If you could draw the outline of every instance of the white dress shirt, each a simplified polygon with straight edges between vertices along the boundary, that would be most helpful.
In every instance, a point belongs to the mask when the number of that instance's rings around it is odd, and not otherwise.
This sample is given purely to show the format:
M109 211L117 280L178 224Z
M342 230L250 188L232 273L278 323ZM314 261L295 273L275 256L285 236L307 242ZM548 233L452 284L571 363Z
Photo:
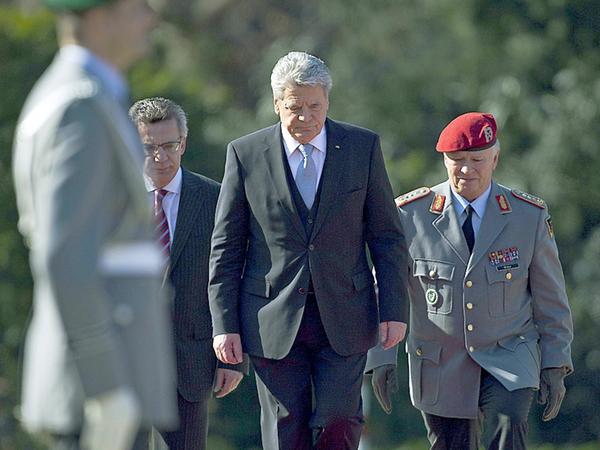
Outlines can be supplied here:
M452 187L451 190L454 201L452 202L456 213L459 218L461 227L467 217L466 208L469 204L473 207L472 222L475 239L477 236L486 210L486 206L491 192L491 183L486 190L478 197L474 201L470 202L455 192Z
M168 224L171 244L172 246L175 231L181 193L182 177L182 170L181 166L171 181L161 189L168 191L163 198L162 205ZM150 194L151 204L154 202L154 191L156 188L150 178L144 175L145 187Z
M303 156L298 148L300 143L294 139L285 127L281 126L282 133L285 150L287 157L289 166L292 174L295 180L297 169L303 160ZM314 148L311 156L315 164L317 173L317 188L319 184L323 169L326 155L326 149L327 143L325 126L323 126L319 134L309 142Z

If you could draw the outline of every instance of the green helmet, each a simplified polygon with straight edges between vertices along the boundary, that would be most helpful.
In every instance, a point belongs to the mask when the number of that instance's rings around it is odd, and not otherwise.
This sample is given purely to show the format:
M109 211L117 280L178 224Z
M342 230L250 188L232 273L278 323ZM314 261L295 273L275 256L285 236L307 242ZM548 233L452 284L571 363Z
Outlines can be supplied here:
M102 5L110 2L113 0L43 0L43 3L48 7L54 10L61 11L81 11Z

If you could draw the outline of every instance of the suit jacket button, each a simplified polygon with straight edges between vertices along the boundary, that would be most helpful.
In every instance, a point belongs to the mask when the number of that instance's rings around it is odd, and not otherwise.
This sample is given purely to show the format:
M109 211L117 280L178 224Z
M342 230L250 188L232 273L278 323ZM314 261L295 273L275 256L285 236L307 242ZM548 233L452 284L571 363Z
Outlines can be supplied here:
M415 354L418 356L422 356L423 353L421 348L419 347L415 350Z
M310 244L308 247L309 250L312 251L313 251L315 247L314 246L313 244Z
M472 324L468 324L467 326L467 330L469 331L473 331L474 330L474 326Z
M506 273L505 277L507 280L511 280L512 279L512 275L509 271L508 273Z
M298 292L303 295L306 294L306 289L301 287L301 288L298 289Z
M312 224L313 223L313 219L312 218L308 218L307 220L308 224Z
M467 280L465 284L467 288L471 288L473 286L473 282L471 280Z
M473 346L469 346L469 352L474 352L475 348Z
M470 310L473 309L473 303L469 302L466 304L466 308Z

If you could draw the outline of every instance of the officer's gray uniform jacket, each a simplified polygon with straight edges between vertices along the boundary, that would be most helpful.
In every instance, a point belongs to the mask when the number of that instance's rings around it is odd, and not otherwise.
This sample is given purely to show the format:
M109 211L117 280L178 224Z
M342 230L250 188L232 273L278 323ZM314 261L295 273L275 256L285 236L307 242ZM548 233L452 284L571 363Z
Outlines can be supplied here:
M81 427L84 400L122 386L131 386L140 401L143 423L170 427L176 420L176 388L172 338L166 301L158 295L164 264L154 237L154 226L142 179L143 154L139 137L123 109L101 80L61 52L34 88L27 101L19 122L15 142L13 168L19 212L19 228L30 247L30 261L34 282L34 311L25 350L22 408L22 419L29 430L47 430L60 433L77 432Z
M471 256L454 207L449 182L413 194L417 198L398 207L409 248L408 282L410 301L410 331L406 346L409 360L411 400L416 407L425 412L446 417L477 418L481 367L489 372L509 390L539 387L540 368L567 366L571 370L570 344L572 339L572 322L562 271L547 209L541 199L511 190L494 182Z

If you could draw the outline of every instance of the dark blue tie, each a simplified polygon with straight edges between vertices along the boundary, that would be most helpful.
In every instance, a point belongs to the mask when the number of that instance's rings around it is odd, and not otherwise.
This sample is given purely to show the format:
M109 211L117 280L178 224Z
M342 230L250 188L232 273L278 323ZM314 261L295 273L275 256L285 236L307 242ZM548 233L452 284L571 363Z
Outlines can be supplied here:
M473 209L471 205L469 205L465 208L466 214L467 212L467 217L462 226L462 228L470 253L472 252L474 245L475 238L474 233L472 222L472 217Z

